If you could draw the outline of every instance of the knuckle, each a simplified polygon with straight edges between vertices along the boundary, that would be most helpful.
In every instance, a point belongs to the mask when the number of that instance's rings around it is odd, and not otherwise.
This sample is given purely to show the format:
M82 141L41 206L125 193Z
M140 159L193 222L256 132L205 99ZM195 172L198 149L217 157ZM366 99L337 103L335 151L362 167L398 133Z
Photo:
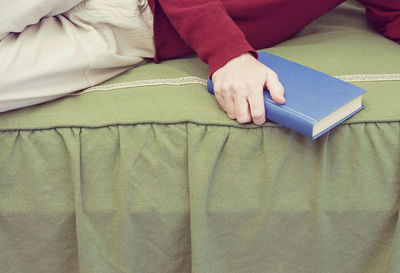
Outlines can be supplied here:
M223 88L222 88L224 93L228 93L234 96L244 96L247 92L248 88L249 90L248 84L238 81L233 81L235 82L231 82L224 84Z
M237 84L234 82L230 81L223 84L225 85L223 86L225 90L235 90L237 88Z
M214 93L221 93L223 89L221 84L219 83L215 83L214 86Z
M268 72L268 77L272 78L273 79L278 79L278 75L275 71L271 70Z
M221 93L224 93L222 94L227 95L231 93L232 88L230 84L228 83L224 83L221 87Z
M214 94L218 100L218 98L222 98L222 93L220 89L218 89L214 88Z

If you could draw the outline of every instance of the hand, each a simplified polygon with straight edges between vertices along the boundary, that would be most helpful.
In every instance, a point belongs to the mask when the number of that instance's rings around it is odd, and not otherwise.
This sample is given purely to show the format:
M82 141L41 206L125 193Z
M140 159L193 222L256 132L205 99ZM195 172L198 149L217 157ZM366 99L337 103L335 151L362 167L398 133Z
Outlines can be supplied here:
M277 74L272 70L260 62L249 53L246 53L231 60L213 74L212 79L214 87L214 93L219 104L231 119L235 119L240 123L247 123L252 121L259 126L266 121L263 93L265 87L268 89L272 98L276 103L281 104L285 103L284 93L284 89L278 78Z

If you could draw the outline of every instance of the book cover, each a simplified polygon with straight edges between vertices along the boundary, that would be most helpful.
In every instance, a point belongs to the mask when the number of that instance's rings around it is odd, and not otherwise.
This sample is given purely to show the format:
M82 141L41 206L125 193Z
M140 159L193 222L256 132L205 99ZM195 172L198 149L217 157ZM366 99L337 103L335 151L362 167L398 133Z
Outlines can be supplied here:
M282 105L276 104L270 96L268 90L264 90L264 100L266 111L266 118L271 121L291 129L308 137L315 139L341 123L365 107L362 104L362 94L366 91L363 89L326 74L305 66L266 52L259 52L258 60L276 72L285 89L285 93L286 103ZM211 80L208 80L207 87L209 92L213 94L213 84Z

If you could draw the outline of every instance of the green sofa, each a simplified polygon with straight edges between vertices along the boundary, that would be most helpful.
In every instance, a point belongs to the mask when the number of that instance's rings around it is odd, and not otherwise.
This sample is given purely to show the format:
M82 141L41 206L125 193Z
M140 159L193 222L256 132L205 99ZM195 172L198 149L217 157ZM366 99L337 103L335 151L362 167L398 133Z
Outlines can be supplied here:
M269 122L261 126L241 125L229 119L206 89L207 66L195 56L135 68L103 84L48 103L0 114L0 273L277 273L399 273L400 267L400 46L378 34L365 20L363 8L354 2L346 2L311 24L290 40L265 50L351 82L367 90L363 102L367 108L315 141Z

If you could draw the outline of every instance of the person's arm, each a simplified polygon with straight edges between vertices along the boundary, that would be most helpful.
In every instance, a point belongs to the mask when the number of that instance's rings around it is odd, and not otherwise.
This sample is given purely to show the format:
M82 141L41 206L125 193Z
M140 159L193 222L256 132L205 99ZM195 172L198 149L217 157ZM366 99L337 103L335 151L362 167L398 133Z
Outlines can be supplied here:
M372 22L375 28L382 34L386 37L400 44L400 0L357 0L366 7L366 16L368 20Z
M256 60L257 53L248 42L243 33L228 14L220 0L157 0L170 21L183 40L196 52L203 61L209 65L209 74L214 83L215 94L218 102L231 119L236 119L241 123L253 121L257 124L265 123L265 112L263 96L263 89L266 85L276 103L284 103L283 88L274 72L270 69Z

